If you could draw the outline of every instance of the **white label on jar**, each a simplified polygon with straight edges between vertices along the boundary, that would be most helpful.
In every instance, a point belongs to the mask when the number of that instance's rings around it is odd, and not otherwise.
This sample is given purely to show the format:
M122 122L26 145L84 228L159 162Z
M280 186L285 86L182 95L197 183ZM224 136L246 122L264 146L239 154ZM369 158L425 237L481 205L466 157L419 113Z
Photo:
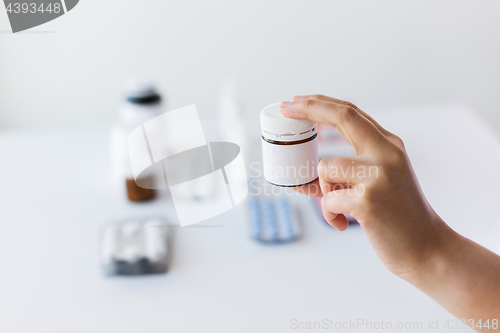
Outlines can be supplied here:
M284 186L296 186L310 183L318 177L317 169L318 163L318 159L317 138L302 144L285 145L273 144L262 139L263 159L263 169L265 179L272 184Z

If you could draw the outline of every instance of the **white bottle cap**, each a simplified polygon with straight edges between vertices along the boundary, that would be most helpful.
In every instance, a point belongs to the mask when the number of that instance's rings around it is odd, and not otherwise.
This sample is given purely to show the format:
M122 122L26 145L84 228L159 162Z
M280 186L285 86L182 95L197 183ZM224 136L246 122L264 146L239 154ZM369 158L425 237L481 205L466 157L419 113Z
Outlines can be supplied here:
M283 116L280 111L280 107L281 103L276 103L267 106L262 110L260 115L262 135L267 139L275 141L281 141L286 142L303 140L309 138L317 133L317 123L309 119L294 119Z

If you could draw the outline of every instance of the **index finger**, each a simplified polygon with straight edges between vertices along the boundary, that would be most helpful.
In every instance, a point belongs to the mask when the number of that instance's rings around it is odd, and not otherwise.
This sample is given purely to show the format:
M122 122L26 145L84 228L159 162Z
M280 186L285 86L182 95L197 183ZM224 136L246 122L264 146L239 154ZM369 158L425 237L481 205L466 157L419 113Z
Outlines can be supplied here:
M328 101L333 102L339 104L347 105L353 107L356 111L360 113L365 117L371 122L385 135L391 134L369 115L365 112L358 108L357 106L350 102L323 95L317 94L313 95L301 96L294 96L293 99L294 102L299 101L303 99L312 99Z
M361 154L368 149L377 146L385 137L379 129L371 122L350 105L342 104L330 101L311 99L305 99L295 102L283 102L280 109L283 115L290 118L301 119L308 118L314 121L326 124L334 127L346 141L352 145L356 151L357 155Z

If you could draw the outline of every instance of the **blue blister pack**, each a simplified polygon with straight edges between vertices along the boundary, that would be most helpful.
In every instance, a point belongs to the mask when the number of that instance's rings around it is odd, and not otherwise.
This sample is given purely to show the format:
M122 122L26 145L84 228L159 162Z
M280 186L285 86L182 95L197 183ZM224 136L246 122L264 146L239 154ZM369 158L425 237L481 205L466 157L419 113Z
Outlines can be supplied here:
M251 238L259 242L272 244L287 243L297 240L301 235L301 230L297 216L290 201L291 200L284 195L280 196L251 196L248 201L250 232Z

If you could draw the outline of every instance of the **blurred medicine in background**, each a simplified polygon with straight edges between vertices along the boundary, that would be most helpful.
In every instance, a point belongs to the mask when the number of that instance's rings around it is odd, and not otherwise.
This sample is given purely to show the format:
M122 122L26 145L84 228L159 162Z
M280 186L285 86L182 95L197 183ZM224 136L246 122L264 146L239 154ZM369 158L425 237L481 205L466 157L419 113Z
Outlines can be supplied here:
M133 276L137 275L166 273L168 268L169 260L169 245L170 231L166 224L165 220L161 218L146 218L144 219L129 219L123 222L111 223L105 226L101 232L101 264L105 275L110 276Z
M112 159L112 169L113 176L118 184L123 184L126 191L127 197L130 201L139 202L151 200L155 197L155 190L137 186L134 177L131 166L128 148L128 137L131 131L151 119L162 114L164 109L162 99L155 86L152 80L147 78L129 78L124 81L125 100L119 110L118 119L118 123L112 127L110 141L110 148ZM151 178L149 182L153 183L155 181ZM152 173L149 177L155 177Z

